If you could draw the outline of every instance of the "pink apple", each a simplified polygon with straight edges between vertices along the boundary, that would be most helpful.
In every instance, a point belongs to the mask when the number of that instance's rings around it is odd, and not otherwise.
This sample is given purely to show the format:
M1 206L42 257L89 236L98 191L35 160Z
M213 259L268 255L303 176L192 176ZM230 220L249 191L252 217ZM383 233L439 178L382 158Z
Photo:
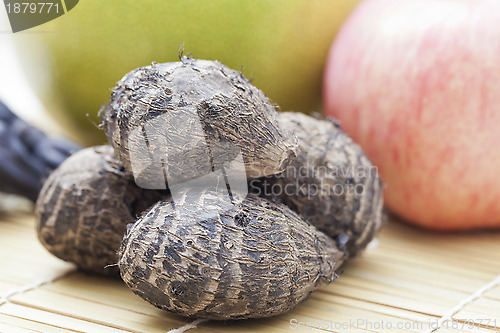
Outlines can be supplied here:
M340 119L343 127L365 150L377 167L386 185L386 206L404 219L432 229L451 230L500 227L500 0L367 0L358 6L342 28L331 49L324 79L324 101L327 114Z

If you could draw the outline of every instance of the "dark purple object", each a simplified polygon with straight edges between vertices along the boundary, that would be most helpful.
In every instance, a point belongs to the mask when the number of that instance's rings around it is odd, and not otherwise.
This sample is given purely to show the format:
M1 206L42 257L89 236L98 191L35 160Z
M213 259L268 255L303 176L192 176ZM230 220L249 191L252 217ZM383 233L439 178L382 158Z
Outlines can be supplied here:
M67 140L51 138L47 137L43 132L19 118L4 104L0 100L0 191L24 196L35 202L41 187L41 181L45 177L71 154L81 149L81 147Z

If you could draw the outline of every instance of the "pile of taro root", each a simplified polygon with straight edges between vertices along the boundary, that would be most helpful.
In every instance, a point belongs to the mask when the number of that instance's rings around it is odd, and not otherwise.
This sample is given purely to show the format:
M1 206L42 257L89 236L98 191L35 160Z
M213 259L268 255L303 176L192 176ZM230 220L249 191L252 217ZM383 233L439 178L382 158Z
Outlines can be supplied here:
M333 119L321 119L294 112L277 112L275 106L239 72L230 69L218 62L183 57L179 62L151 65L133 70L117 83L109 102L101 111L102 124L110 145L87 148L70 156L45 181L36 204L38 238L49 251L58 257L74 263L83 270L106 275L120 275L133 292L157 307L186 316L221 320L269 317L289 311L320 286L334 281L338 276L336 272L345 261L361 252L378 232L384 218L383 211L382 184L374 168L359 146L346 135Z

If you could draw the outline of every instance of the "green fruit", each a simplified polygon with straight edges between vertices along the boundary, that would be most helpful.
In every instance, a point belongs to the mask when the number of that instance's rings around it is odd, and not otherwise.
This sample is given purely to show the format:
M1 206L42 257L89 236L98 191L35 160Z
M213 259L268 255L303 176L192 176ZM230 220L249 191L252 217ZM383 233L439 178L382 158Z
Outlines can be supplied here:
M242 69L242 73L284 110L308 111L321 109L321 76L329 47L340 25L358 1L348 0L313 1L307 0L252 0L245 1L223 0L203 1L185 0L181 1L123 0L86 0L79 2L75 8L61 17L32 30L47 33L34 33L20 37L32 50L23 52L28 67L48 68L50 72L49 93L43 90L47 83L43 81L38 90L48 108L59 110L59 118L85 143L94 144L104 141L104 137L87 118L86 113L96 122L98 109L108 101L111 89L124 74L137 67L147 65L153 61L166 62L178 60L180 46L197 58L216 59L235 69ZM41 49L49 51L48 57L40 57ZM34 39L41 42L40 47L35 47ZM41 63L41 59L48 59L50 65Z

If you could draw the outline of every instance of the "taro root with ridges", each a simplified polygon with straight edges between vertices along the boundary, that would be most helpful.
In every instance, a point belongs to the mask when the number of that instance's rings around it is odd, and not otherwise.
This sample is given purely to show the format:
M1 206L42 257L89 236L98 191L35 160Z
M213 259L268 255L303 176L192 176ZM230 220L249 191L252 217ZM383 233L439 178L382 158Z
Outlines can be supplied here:
M184 57L180 62L154 64L133 70L122 78L113 90L110 101L101 112L102 125L108 138L126 169L136 174L144 171L143 177L148 177L148 170L142 170L149 157L152 163L165 163L168 183L181 183L207 174L234 159L241 151L249 178L255 178L281 172L295 156L296 138L289 132L279 127L276 121L276 108L261 91L252 85L240 72L230 69L218 61L198 60ZM146 152L143 157L137 157L137 152Z
M168 194L162 192L145 190L136 186L132 177L126 174L116 158L111 146L99 146L82 150L69 157L53 172L44 183L35 207L38 237L47 250L59 258L74 263L84 270L106 275L118 275L117 253L126 230L127 224L134 222L139 214Z
M273 201L285 204L323 232L337 240L340 246L342 242L350 257L354 256L368 244L378 232L385 218L383 211L383 185L375 168L358 145L340 129L339 124L332 120L314 118L300 113L285 112L278 115L278 122L281 127L289 129L297 136L299 145L297 156L283 173L250 181L249 187L250 191Z
M128 231L121 246L119 265L122 278L134 293L158 307L184 316L197 317L219 320L270 317L289 311L308 296L316 288L337 278L335 271L344 261L344 253L338 249L334 240L319 231L287 207L253 195L247 196L241 203L233 205L212 191L205 192L200 195L194 195L187 190L184 196L174 204L170 201L161 201L146 211Z

